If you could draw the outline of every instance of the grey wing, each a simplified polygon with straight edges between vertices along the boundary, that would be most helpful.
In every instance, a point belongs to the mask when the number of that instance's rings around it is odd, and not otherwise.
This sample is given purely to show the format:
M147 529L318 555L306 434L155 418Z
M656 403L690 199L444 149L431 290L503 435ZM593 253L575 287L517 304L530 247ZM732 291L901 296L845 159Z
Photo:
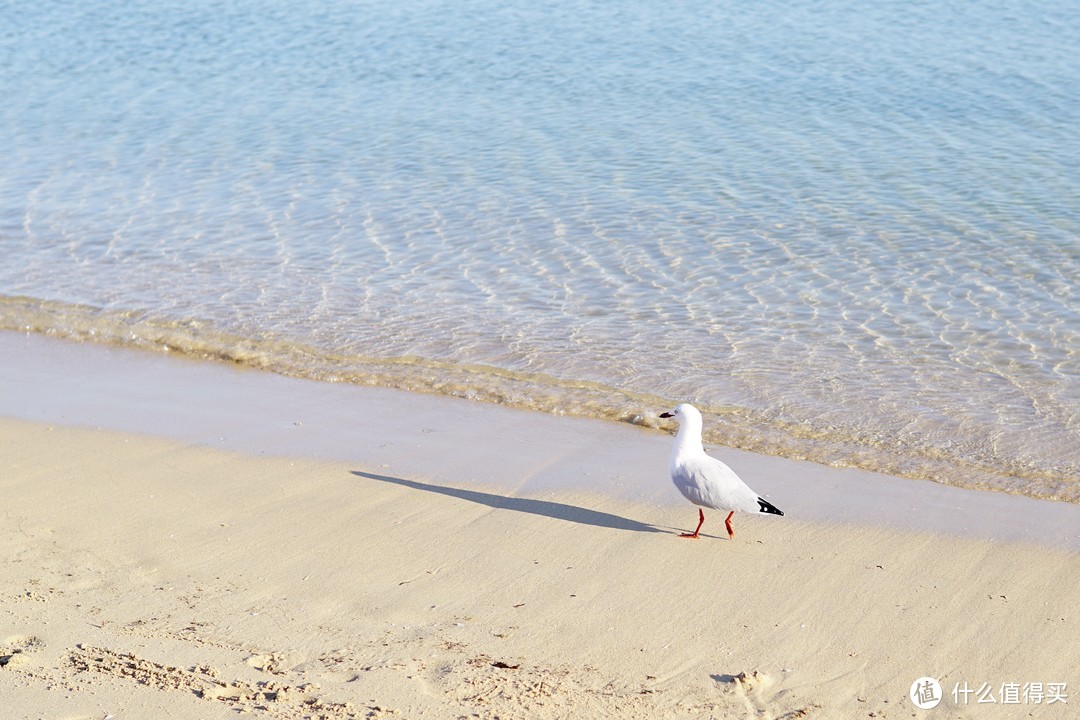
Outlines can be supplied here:
M702 476L685 464L678 464L671 469L672 481L685 498L696 505L713 508L717 507Z
M759 512L758 496L726 465L717 459L703 455L675 469L672 474L673 481L686 498L696 504L711 508L731 511L752 512Z

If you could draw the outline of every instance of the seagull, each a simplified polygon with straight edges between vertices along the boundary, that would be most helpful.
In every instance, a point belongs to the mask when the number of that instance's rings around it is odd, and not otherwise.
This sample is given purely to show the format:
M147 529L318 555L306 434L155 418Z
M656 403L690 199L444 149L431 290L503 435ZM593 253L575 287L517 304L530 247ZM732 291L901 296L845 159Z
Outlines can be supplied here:
M699 506L699 524L693 533L682 533L680 537L696 539L705 518L701 507L730 511L725 522L730 539L735 538L730 520L736 511L768 513L782 516L785 514L755 493L726 464L706 454L701 442L703 422L700 411L691 404L682 403L669 412L660 414L660 418L674 418L680 425L669 460L669 470L673 483L689 501Z

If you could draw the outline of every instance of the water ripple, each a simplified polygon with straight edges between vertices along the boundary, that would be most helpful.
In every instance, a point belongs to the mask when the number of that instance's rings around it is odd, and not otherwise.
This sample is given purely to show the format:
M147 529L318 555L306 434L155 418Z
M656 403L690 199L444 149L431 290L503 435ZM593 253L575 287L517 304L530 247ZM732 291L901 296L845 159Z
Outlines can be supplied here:
M546 409L653 422L651 404L690 398L710 410L716 441L822 461L1075 500L1080 481L1080 140L1073 7L1056 1L1018 12L1013 3L811 3L558 4L324 3L316 7L105 0L76 6L45 0L18 10L0 6L0 143L10 149L0 176L0 326L221 357L309 377L390 384Z

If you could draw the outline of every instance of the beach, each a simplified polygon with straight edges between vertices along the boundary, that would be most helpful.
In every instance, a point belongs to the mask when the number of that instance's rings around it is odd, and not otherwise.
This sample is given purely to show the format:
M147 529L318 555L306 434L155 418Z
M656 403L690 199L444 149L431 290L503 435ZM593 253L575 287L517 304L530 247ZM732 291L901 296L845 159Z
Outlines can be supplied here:
M1080 66L1075 61L1075 4L897 3L742 3L328 2L273 7L261 2L43 2L0 11L0 145L7 149L0 184L0 720L459 718L764 718L1076 718L1080 687L1080 184ZM704 447L784 515L738 514L729 539L722 511L706 510L700 539L679 538L698 526L698 510L673 487L668 466L676 424L662 415L684 402L702 413Z
M832 499L846 472L825 467L794 482L787 461L764 457L743 465L713 447L787 516L735 516L736 539L727 540L720 513L709 512L699 541L677 538L694 525L695 513L666 480L667 433L621 424L541 414L377 388L335 387L225 366L8 334L0 338L4 362L0 525L6 550L0 568L0 694L11 718L257 717L278 718L429 717L532 718L1073 717L1080 660L1074 578L1080 569L1080 506L909 481L865 483L847 508ZM959 494L967 529L949 533L924 504L924 486ZM907 696L914 680L936 677L945 696L934 710L920 711ZM894 515L879 506L903 503L908 513ZM82 378L68 376L71 361L86 369ZM119 416L142 427L122 429Z

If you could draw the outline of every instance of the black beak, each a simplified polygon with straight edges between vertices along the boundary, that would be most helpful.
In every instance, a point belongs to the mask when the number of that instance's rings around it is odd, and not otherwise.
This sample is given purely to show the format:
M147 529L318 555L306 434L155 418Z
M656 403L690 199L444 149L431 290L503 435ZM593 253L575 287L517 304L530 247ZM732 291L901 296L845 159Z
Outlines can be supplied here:
M664 412L659 415L660 418L669 418L674 416L670 413Z

